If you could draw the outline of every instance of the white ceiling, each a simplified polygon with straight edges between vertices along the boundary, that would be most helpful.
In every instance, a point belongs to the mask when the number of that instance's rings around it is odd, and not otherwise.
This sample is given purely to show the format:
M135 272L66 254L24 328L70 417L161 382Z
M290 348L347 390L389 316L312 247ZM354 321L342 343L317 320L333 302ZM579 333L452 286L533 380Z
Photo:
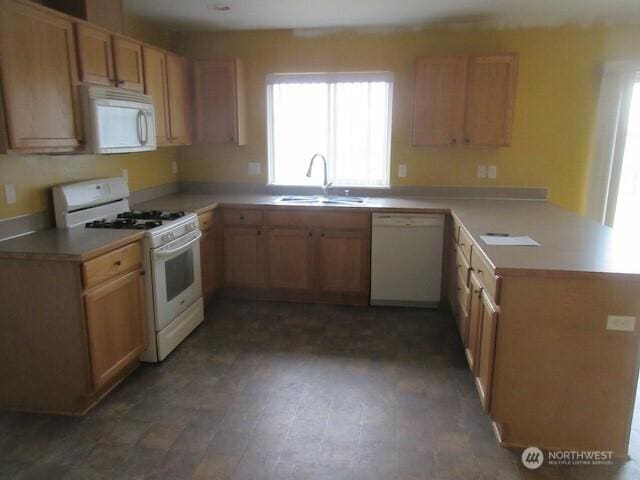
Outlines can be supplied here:
M595 22L609 22L613 23L640 21L640 0L370 0L153 0L123 0L128 14L138 15L161 24L171 31L193 30L229 29L316 28L414 26L437 23L477 23L512 26L554 25L566 23L588 24ZM215 11L216 6L230 6L230 11Z

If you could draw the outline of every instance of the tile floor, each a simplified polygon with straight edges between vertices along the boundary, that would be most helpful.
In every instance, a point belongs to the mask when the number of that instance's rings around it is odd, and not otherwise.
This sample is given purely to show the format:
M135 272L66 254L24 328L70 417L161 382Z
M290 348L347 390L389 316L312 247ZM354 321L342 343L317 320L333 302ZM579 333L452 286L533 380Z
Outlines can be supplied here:
M220 302L209 307L205 323L161 365L144 365L83 419L0 412L0 478L30 479L327 479L371 480L568 478L573 479L640 478L640 469L634 459L607 467L544 467L532 473L520 466L519 454L500 448L495 442L487 416L483 415L452 319L446 313L409 309L343 307L253 302ZM640 458L639 434L634 428L632 458Z

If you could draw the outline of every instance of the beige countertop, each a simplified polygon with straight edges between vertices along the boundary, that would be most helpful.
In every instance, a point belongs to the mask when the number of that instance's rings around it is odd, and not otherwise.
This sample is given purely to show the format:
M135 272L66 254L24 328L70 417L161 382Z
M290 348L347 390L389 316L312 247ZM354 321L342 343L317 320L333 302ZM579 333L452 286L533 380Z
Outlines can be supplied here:
M507 200L379 197L369 198L366 204L359 206L348 206L288 205L288 208L333 209L364 209L368 211L405 211L450 212L457 217L473 237L485 255L495 268L498 275L511 275L526 272L577 272L601 274L627 274L640 275L640 249L633 239L617 234L610 228L543 201L535 200ZM249 194L215 194L207 195L175 194L138 204L135 208L158 208L202 212L220 205L283 205L277 202L278 196ZM528 235L540 243L541 247L505 246L487 246L479 236L488 232L500 232L518 235Z
M370 198L364 205L353 206L304 204L287 205L277 202L278 196L254 194L174 194L135 205L136 208L146 208L203 212L221 205L252 206L281 206L285 208L306 208L314 210L356 209L370 211L394 211L451 212L471 234L499 275L511 275L526 272L577 272L601 274L627 274L640 275L640 249L632 239L616 234L612 229L543 201L529 200L450 199L441 198L387 197ZM0 242L0 257L21 257L79 261L83 261L142 237L143 231L88 229L77 227L69 230L51 229ZM528 235L540 243L541 247L499 246L487 246L479 236L488 232L501 232L519 235Z
M11 239L0 241L0 258L24 258L38 260L74 261L79 262L88 260L114 249L140 239L144 235L144 231L134 230L100 229L87 229L83 225L69 229L48 229Z

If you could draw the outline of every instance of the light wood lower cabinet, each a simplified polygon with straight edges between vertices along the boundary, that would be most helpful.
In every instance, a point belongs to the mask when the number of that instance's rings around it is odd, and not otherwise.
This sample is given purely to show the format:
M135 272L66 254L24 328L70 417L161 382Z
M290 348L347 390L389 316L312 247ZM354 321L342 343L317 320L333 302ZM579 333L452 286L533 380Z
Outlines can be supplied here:
M318 246L319 289L321 293L363 295L368 296L369 288L369 263L368 232L362 231L323 229L319 235Z
M144 295L140 240L121 246L86 262L54 259L0 258L0 346L2 357L0 364L0 407L20 410L70 414L83 414L138 365L138 356L146 346Z
M269 288L296 291L312 291L315 286L314 232L307 228L272 228L268 232Z
M200 245L201 268L203 296L205 303L209 301L217 291L220 285L220 266L221 252L219 236L219 229L217 223L217 214L214 210L199 215L199 221L202 234Z
M267 287L266 274L266 260L264 235L262 227L224 227L224 263L225 285L234 288L263 289Z
M232 289L261 290L261 297L291 300L362 304L368 304L370 279L370 230L369 213L334 212L285 209L277 208L257 209L226 208L222 213L224 228L225 287Z
M485 290L481 295L481 320L477 344L478 353L476 363L476 384L482 405L485 411L489 411L491 398L491 391L494 363L496 336L498 317L498 310Z
M475 274L472 271L469 282L470 295L469 310L466 341L465 342L465 354L471 370L475 372L476 368L477 355L478 351L478 342L482 318L482 295L483 289Z
M136 360L145 347L146 339L144 323L139 320L144 316L143 278L139 269L105 283L89 292L85 297L85 303L93 380L95 388L99 389L109 382Z

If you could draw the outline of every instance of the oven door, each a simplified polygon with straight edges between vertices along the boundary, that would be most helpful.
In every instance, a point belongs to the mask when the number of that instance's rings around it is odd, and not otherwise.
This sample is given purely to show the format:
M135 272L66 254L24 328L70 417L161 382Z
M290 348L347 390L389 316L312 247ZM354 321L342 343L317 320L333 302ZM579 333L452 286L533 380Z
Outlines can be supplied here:
M156 330L160 331L170 323L202 295L201 285L200 252L199 240L202 234L197 230L184 235L177 239L160 247L151 250L151 256L155 320Z

